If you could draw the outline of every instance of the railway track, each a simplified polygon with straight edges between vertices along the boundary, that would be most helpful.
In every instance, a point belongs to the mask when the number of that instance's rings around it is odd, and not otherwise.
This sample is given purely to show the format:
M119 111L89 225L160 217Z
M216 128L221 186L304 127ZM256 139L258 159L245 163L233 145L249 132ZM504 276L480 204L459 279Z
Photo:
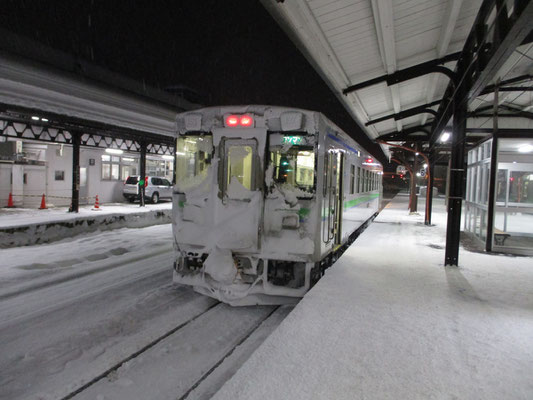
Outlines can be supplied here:
M61 398L61 400L75 399L77 400L98 398L129 399L141 398L182 400L194 398L209 398L238 368L241 364L270 333L284 318L292 307L271 306L240 308L233 308L217 301L202 313L177 326L146 345L138 351L125 358L76 390ZM217 329L218 324L224 325Z
M118 260L108 269L99 268L83 275L48 283L41 287L34 286L16 295L10 295L0 300L0 399L94 399L103 393L105 399L109 398L182 398L195 399L208 398L233 374L289 312L287 307L253 307L233 308L193 292L190 288L172 284L172 252L164 251L160 254L139 260ZM150 388L159 394L138 395L138 386ZM154 375L148 371L158 371L155 382L167 376L163 381L153 385ZM147 374L145 360L151 360ZM180 382L176 385L169 373Z

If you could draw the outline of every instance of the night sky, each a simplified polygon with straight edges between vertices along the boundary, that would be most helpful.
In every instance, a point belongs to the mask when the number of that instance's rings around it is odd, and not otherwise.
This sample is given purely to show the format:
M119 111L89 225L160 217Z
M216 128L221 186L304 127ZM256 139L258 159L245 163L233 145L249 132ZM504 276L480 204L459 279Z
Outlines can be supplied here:
M251 104L266 104L290 106L310 109L322 112L382 161L386 161L381 150L366 137L328 87L260 3L254 0L226 0L152 1L114 0L102 1L88 0L39 1L35 0L0 0L0 23L3 28L86 60L120 74L162 88L173 85L184 85L201 93L205 105Z

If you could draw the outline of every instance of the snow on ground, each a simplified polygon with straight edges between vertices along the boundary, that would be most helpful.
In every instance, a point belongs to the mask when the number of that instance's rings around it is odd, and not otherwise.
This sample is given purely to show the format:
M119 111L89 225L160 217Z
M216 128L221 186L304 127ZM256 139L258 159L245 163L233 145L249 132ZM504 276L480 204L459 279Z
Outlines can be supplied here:
M128 204L130 203L112 203L100 205L100 211L93 211L94 205L80 206L79 213L68 213L68 207L55 207L42 210L37 209L19 208L0 208L0 228L6 228L41 223L68 221L68 220L99 215L122 214L126 214L144 212L149 212L155 210L168 210L172 208L172 202L165 202L157 204L148 204L144 207L140 207L138 203Z
M102 232L96 232L48 244L0 249L0 299L7 292L19 293L29 286L33 287L90 272L108 268L118 261L123 263L149 257L154 255L172 251L172 229L171 224L164 224L139 229L125 228Z
M174 257L170 224L138 229L119 229L67 239L55 243L0 250L1 263L0 270L0 399L50 400L63 398L92 383L73 398L102 399L173 399L190 392L190 399L205 399L215 393L278 325L292 308L285 306L271 314L273 307L232 308L226 305L218 305L215 299L195 293L190 287L172 284L172 265ZM129 358L163 336L160 342L133 358ZM104 376L109 371L117 366L121 367Z
M470 252L460 248L459 268L443 266L445 238L445 210L440 198L435 201L432 227L423 226L423 215L407 215L407 197L397 196L274 332L215 396L215 400L232 399L436 399L450 398L471 399L532 399L533 395L533 262L532 257L514 257Z

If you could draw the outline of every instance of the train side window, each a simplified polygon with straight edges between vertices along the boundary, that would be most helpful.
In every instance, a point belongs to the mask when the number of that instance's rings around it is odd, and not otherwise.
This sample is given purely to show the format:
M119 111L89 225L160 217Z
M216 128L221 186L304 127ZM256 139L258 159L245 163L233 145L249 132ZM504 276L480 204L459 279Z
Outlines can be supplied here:
M354 165L350 165L350 194L354 194L355 178L355 167Z
M361 172L361 167L357 167L357 193L360 193L361 191L361 183L362 179Z

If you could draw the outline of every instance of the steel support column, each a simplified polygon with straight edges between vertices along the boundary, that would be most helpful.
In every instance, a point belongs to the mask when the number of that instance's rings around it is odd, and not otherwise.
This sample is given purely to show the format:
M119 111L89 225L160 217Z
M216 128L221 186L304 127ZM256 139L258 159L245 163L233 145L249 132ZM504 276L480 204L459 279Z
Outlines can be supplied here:
M435 150L431 150L428 158L429 158L428 168L429 174L429 178L427 181L427 185L428 195L426 199L428 203L426 207L425 225L431 225L432 206L433 196L434 179L435 163Z
M485 250L488 252L492 251L494 217L496 202L496 187L497 165L498 143L498 122L499 92L498 81L495 86L493 105L494 109L491 154L489 177L488 197L487 226L485 244Z
M146 177L146 157L147 143L143 141L140 144L141 148L140 149L140 178L139 180L145 181ZM140 207L144 207L145 205L145 184L139 186L140 206Z
M72 149L73 153L72 162L72 185L71 206L68 212L79 212L79 198L80 176L80 148L81 136L79 132L71 132L72 136Z
M415 153L414 157L413 166L413 172L411 182L410 212L412 213L417 212L417 207L418 197L416 191L417 185L416 185L419 166L418 159L418 157ZM418 144L416 144L415 148L418 152Z
M465 153L465 140L467 116L467 104L463 101L456 101L454 104L453 121L452 146L450 173L447 224L445 258L445 265L457 266L460 240L460 225L464 183Z

